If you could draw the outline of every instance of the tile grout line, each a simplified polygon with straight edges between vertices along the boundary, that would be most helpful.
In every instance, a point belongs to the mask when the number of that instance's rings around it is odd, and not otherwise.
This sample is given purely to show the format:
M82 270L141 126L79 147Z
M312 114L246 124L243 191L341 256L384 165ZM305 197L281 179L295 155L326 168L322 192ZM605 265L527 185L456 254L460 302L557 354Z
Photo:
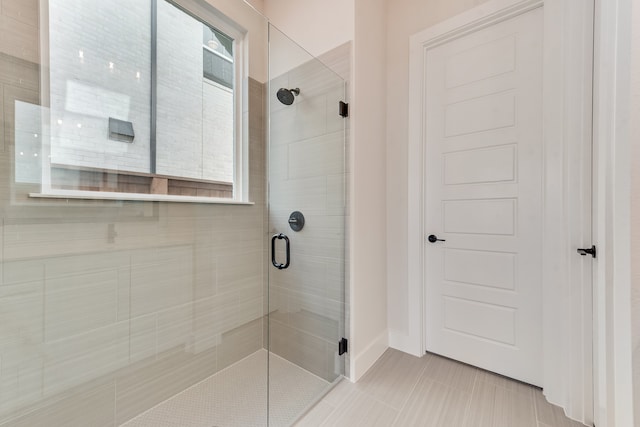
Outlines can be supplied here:
M463 390L462 388L456 387L452 387L449 383L439 380L432 378L427 378L431 381L435 383L446 387L450 389L455 391L459 391L468 394L472 393L471 392L467 390ZM475 386L476 376L474 376L474 387L472 387L472 391Z
M372 395L366 392L356 390L356 392L362 393L364 396L369 398L392 410L397 412L398 410L387 403Z
M345 400L340 403L340 405L336 406L333 410L320 425L320 427L329 426L326 424L333 414L345 405L348 400L359 393L368 398L383 406L396 412L399 414L400 411L387 403L379 399L373 395L368 392L354 389ZM420 377L426 367L426 366L421 369ZM409 399L410 394L403 405L404 406ZM418 381L411 390L413 391L417 385ZM395 423L398 415L395 416L393 422ZM355 383L351 383L355 388Z
M326 402L325 403L329 404L333 409L322 422L319 427L325 427L325 426L329 427L331 426L327 426L327 422L330 420L332 415L338 411L349 399L357 390L352 390L347 398L342 401L338 405L334 407L334 406ZM349 385L355 387L355 383L351 383L350 380L345 378L346 381L348 381ZM323 401L328 395L328 394L321 400ZM317 402L316 405L319 403L321 402ZM331 392L335 391L335 387L333 391Z
M393 421L392 426L395 425L404 409L405 409L408 403L411 399L426 370L430 363L432 359L430 358L426 363L424 367L421 369L420 373L417 377L417 379L407 397L404 402L398 410L397 414Z
M483 379L477 377L477 382L483 383L486 385L494 387L498 390L501 390L509 394L513 393L514 394L523 396L528 394L527 398L529 399L534 412L535 422L535 427L539 427L541 423L538 418L537 407L536 403L535 392L538 391L537 387L524 383L522 383L530 387L530 393L523 393L517 390L512 390L505 386L501 384L495 384L487 380ZM544 427L547 424L542 423ZM475 390L475 383L474 388Z
M468 418L469 418L470 414L470 410L471 404L478 379L478 371L476 370L474 374L474 381L473 386L470 393L469 400L465 409L465 413L463 419L463 426L465 426Z
M540 423L541 423L538 417L538 410L537 405L538 407L536 395L534 391L532 398L533 398L533 403L535 415L536 423L536 427L539 427Z
M324 392L320 398L314 401L307 405L304 411L300 413L296 419L293 422L292 426L296 425L301 421L319 405L322 402L326 404L335 409L334 405L328 403L324 401L327 396L343 381L348 381L345 377L340 381L332 385L330 383L330 388ZM277 356L287 362L292 363L283 358L279 356ZM306 369L305 372L310 373ZM328 414L331 415L333 411ZM269 405L266 406L269 408Z
M327 403L327 402L323 402L326 403L333 408L332 410L322 422L319 427L327 426L326 425L326 423L337 410L338 409L340 405L339 405L335 407L332 405ZM316 405L319 403L321 402L317 402ZM306 414L308 415L310 412Z

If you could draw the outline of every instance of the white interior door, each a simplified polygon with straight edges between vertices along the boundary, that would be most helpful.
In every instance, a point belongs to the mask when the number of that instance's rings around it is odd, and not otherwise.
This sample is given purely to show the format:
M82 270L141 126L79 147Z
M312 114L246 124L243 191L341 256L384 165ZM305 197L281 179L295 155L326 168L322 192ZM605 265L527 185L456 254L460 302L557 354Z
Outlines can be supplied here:
M425 156L425 264L426 350L536 385L542 384L542 163L542 40L543 10L539 8L430 49L426 54L424 138ZM427 236L432 234L445 241L428 242Z

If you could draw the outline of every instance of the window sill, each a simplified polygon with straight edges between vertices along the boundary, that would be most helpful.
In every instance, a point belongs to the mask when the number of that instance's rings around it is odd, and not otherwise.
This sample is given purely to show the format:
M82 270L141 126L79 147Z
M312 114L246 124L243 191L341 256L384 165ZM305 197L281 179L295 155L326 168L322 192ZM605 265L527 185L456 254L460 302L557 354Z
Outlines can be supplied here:
M152 194L124 193L110 192L90 191L68 190L50 190L49 192L41 193L29 193L29 197L34 198L59 199L75 199L98 200L129 201L171 202L182 203L224 204L231 205L254 205L255 203L222 198L205 197L174 195Z

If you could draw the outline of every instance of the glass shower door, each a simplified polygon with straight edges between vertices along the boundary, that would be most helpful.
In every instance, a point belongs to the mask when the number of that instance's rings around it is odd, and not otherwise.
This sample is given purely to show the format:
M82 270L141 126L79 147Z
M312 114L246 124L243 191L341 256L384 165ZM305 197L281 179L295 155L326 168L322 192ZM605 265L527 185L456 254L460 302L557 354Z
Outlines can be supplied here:
M269 50L270 54L268 99L269 113L269 192L268 223L270 260L268 278L269 420L271 426L290 425L312 405L344 374L345 356L338 347L345 334L345 120L339 113L340 103L345 100L345 82L341 77L297 45L276 28L270 25Z

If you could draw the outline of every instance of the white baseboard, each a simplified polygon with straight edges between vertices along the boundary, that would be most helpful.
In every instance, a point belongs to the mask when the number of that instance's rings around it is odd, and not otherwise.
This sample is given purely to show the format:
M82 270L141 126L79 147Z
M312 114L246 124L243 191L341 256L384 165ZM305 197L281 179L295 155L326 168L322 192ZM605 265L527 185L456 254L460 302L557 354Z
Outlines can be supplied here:
M388 348L388 343L389 333L387 329L370 343L358 354L351 357L351 370L350 372L351 376L350 380L353 382L357 382L373 365Z
M403 332L397 330L389 329L389 347L412 355L417 357L421 357L425 354L421 346L421 341L419 338L408 335Z

